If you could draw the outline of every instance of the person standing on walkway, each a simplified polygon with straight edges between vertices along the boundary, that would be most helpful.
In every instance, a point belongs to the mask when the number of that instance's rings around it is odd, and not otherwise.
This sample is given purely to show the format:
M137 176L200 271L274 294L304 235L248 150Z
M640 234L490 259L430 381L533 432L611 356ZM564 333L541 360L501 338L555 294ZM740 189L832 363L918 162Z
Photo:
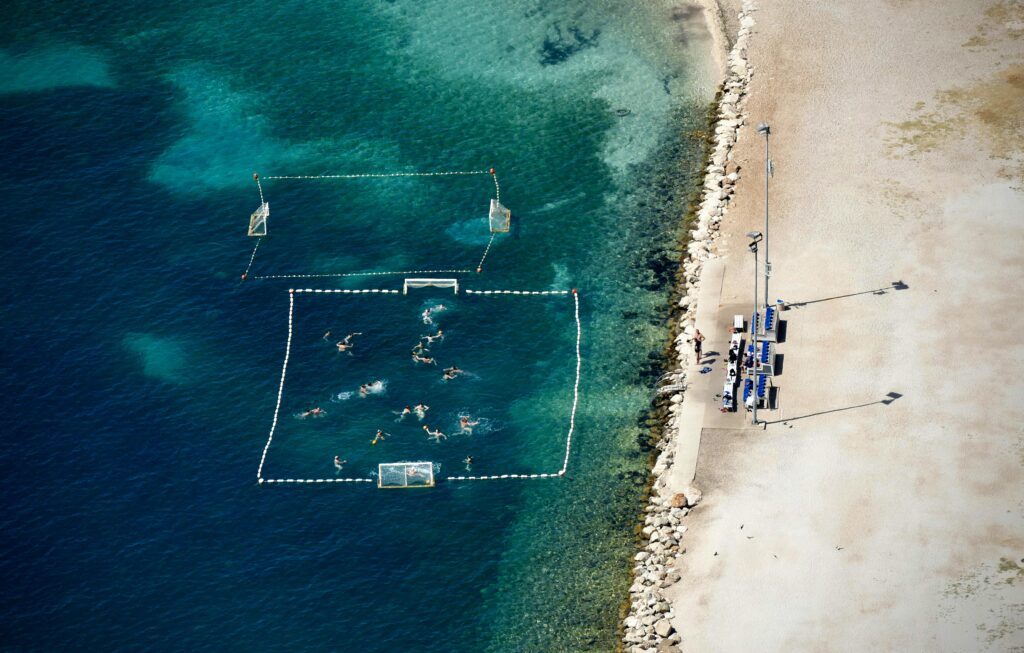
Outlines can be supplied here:
M705 336L697 329L693 337L694 347L696 358L696 362L699 364L702 358L702 343L705 339Z

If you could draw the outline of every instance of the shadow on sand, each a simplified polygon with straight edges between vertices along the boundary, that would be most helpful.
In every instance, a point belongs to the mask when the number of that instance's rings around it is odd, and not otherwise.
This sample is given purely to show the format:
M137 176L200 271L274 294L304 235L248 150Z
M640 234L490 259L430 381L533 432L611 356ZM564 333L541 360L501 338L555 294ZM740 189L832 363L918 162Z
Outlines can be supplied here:
M797 309L812 304L839 299L868 294L879 295L884 295L891 290L906 290L910 287L900 279L891 283L890 285L875 289L851 293L801 302L786 303L786 309Z
M764 422L766 425L779 423L786 424L793 421L839 412L851 410L876 405L889 405L904 395L896 392L889 392L884 399L857 405L827 410L817 412L804 415L777 420Z

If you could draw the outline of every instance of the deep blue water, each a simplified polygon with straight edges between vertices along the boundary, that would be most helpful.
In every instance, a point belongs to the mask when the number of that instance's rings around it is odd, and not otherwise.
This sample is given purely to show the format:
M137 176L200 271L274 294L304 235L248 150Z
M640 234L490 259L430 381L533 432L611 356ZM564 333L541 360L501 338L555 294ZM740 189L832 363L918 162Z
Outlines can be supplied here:
M560 651L613 649L648 453L640 444L661 348L684 191L700 160L700 142L685 136L702 121L703 107L660 8L587 2L357 2L67 4L10 2L0 29L0 182L8 232L1 245L3 410L0 648L13 651L142 650ZM580 287L584 338L581 400L568 475L558 480L441 483L432 490L381 491L370 485L258 486L255 473L272 418L286 337L289 282L238 280L254 245L244 231L259 198L251 175L487 169L496 166L517 229L496 239L483 274L464 279L469 288L543 289ZM265 476L331 477L335 453L350 460L343 473L363 476L391 457L433 459L444 477L468 454L478 473L558 471L572 395L574 328L570 298L474 299L426 289L408 297L298 296L291 366ZM476 261L485 245L489 176L337 182L266 182L272 230L257 255L255 273L412 269ZM473 374L446 385L437 370L413 366L405 352L426 329L418 314L430 301L450 304L439 322L450 335L431 350L442 366L455 363ZM437 444L390 413L421 399L432 406L427 422L452 436ZM325 330L366 332L349 358L320 339ZM298 283L326 287L400 287L400 278L375 277ZM337 396L377 377L389 381L386 395L340 401ZM460 411L485 422L472 436L453 435ZM293 416L315 404L329 413L316 421ZM368 442L381 426L393 434L375 448Z

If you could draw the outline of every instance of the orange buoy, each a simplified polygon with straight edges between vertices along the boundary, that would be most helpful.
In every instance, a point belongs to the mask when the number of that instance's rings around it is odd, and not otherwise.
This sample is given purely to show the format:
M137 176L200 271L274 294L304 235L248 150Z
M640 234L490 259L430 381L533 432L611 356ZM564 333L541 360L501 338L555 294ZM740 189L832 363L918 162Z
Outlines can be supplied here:
M573 288L572 291L573 294L577 294L577 289L575 288Z
M490 174L494 175L495 174L495 170L493 167L489 169Z

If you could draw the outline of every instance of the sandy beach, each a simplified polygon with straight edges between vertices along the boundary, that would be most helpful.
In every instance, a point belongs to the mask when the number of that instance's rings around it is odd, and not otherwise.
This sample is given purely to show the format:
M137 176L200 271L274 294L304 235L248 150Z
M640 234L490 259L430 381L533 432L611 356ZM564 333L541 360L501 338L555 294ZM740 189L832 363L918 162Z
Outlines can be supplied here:
M722 362L711 362L713 382L698 378L691 358L684 406L674 465L665 474L660 493L665 500L694 482L704 499L683 518L685 553L673 561L680 580L663 591L672 604L669 615L684 651L1024 651L1024 382L1016 372L1024 363L1021 296L1024 256L1024 5L1011 2L922 3L878 0L813 4L785 1L759 2L746 56L753 70L732 162L740 171L734 195L702 271L695 323L708 336L704 351L721 351L734 313L750 314L755 274L745 232L764 229L764 139L753 129L761 120L771 124L770 235L770 299L787 301L776 409L758 414L768 424L754 429L748 413L719 414ZM649 642L629 645L626 650L656 650Z

